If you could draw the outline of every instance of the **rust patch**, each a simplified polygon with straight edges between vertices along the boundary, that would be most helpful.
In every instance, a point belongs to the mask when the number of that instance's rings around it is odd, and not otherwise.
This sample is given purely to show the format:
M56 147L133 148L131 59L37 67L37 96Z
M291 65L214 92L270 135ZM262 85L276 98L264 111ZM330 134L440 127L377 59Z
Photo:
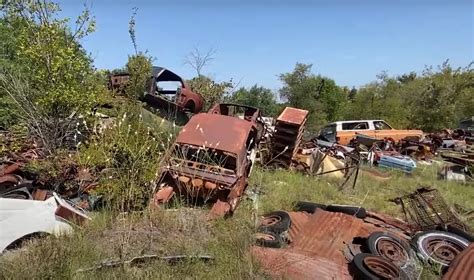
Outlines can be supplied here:
M246 140L252 128L252 123L236 118L224 115L204 113L200 113L192 117L186 125L181 131L177 137L176 142L182 144L190 144L199 147L203 147L203 146L233 153L240 156L245 147Z
M264 248L255 246L251 248L252 255L259 259L267 270L269 274L276 278L303 279L319 279L326 280L341 279L352 279L349 273L347 265L338 264L332 260L318 256L307 256L305 252L294 249L282 249Z
M318 208L314 214L303 212L289 212L292 223L289 231L290 243L287 247L282 249L266 248L254 246L251 250L252 255L260 260L265 270L275 278L287 277L291 279L353 279L349 271L349 265L350 261L345 253L349 246L361 246L353 243L355 237L366 238L372 233L378 231L384 226L384 222L373 218L371 223L347 214L335 212L328 212ZM401 233L402 231L387 225L386 230L406 239Z
M467 248L459 255L456 258L450 266L447 272L441 280L468 280L473 279L474 271L474 243L473 243Z
M281 113L277 119L277 121L280 121L288 123L297 125L301 125L305 123L308 114L308 110L297 109L299 108L286 107L282 113Z

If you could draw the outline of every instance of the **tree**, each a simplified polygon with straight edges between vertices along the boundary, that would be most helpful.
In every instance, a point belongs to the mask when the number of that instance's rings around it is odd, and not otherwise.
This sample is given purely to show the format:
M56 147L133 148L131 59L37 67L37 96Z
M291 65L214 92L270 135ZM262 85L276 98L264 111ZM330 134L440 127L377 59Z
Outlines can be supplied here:
M283 86L280 90L280 97L288 102L289 106L305 109L310 112L308 123L308 127L313 130L319 128L329 121L334 121L340 119L346 105L347 99L340 87L337 86L334 80L318 75L311 74L311 64L307 64L297 63L293 72L281 74L279 79L283 82Z
M221 102L224 96L229 90L233 88L232 81L225 81L218 83L214 81L208 77L202 75L187 81L188 84L192 90L200 94L203 98L205 102L204 107L205 112L216 103Z
M14 44L9 45L9 53L10 67L4 67L0 77L0 94L9 96L21 111L21 118L28 127L32 136L39 140L41 145L50 152L63 145L66 138L71 135L73 127L77 120L73 117L87 112L95 103L99 94L105 90L103 85L97 83L92 65L92 61L80 44L79 41L95 30L95 22L89 11L85 9L78 17L74 28L70 28L69 19L58 19L59 5L46 1L12 0L7 2L1 7L2 17L2 28L9 30ZM14 84L29 85L20 89L11 88Z
M197 77L200 77L202 74L202 69L206 66L213 60L214 60L214 57L217 52L217 50L213 48L211 48L206 52L205 53L201 51L196 47L194 47L194 48L187 56L184 63L188 65L193 68L196 72Z
M260 86L255 85L248 89L242 87L238 90L228 97L228 101L244 105L256 107L261 109L263 115L268 116L276 116L279 112L279 107L277 103L274 95L271 90Z

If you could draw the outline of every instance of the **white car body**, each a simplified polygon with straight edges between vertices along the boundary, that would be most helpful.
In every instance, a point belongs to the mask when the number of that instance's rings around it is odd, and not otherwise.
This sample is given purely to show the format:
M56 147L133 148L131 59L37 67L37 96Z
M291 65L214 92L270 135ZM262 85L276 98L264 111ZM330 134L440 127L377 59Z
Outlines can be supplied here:
M58 235L70 233L73 229L66 219L58 215L61 207L67 211L71 211L85 219L89 219L85 214L75 209L54 193L53 196L44 201L19 199L0 198L0 253L2 253L8 246L21 239L35 234L46 234Z

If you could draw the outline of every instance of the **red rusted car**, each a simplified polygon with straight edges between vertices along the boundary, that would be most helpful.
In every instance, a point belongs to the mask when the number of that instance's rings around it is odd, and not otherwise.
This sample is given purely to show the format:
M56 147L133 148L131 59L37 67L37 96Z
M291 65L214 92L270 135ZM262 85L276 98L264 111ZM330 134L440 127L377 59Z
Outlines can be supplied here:
M231 215L236 208L248 184L248 179L254 162L257 138L257 130L252 123L242 119L220 114L201 113L193 116L180 132L174 144L165 155L165 164L161 169L161 173L153 199L153 204L158 206L167 203L173 198L180 198L194 205L213 203L210 213L211 217Z
M201 95L192 91L181 77L169 70L161 67L152 67L152 75L147 82L146 88L147 90L142 98L146 103L155 108L174 109L185 112L198 113L202 110L203 104L203 99ZM119 74L110 75L109 88L115 90L122 91L126 85L130 77L128 73L123 73Z

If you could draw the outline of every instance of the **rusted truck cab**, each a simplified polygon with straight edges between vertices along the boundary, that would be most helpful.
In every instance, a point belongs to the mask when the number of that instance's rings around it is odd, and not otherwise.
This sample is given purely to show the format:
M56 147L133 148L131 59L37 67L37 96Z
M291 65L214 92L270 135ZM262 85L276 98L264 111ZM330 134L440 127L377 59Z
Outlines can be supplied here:
M210 217L226 216L232 214L238 205L247 186L254 159L256 144L257 131L250 122L233 117L217 114L201 113L193 116L180 132L175 142L166 154L164 164L161 168L159 180L153 198L153 204L159 206L167 203L174 198L179 198L193 205L200 204L211 204Z
M265 123L262 117L260 109L255 107L244 105L232 103L216 103L208 112L212 114L217 114L239 118L244 120L250 122L255 129L257 129L257 136L256 140L258 144L264 134L265 130Z
M192 91L181 77L168 69L154 66L152 69L152 75L148 80L146 86L146 91L142 99L149 105L156 108L172 109L195 114L201 112L203 105L203 98L199 94ZM110 76L109 84L109 88L114 90L123 91L130 78L129 73L122 73L120 74L115 74Z

